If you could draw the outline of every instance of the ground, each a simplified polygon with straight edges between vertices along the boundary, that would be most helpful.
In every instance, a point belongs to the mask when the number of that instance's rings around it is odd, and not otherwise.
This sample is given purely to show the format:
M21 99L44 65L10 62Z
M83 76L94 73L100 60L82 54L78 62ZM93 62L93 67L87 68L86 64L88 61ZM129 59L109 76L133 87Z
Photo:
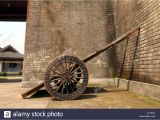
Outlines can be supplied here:
M95 85L88 85L91 87L88 87L85 93L81 95L78 99L74 100L66 101L62 101L54 100L56 99L50 97L48 93L43 89L31 96L31 98L26 99L22 99L21 97L21 93L25 92L28 88L22 88L21 86L21 82L1 82L0 84L1 88L0 93L1 97L0 98L0 108L160 108L160 102L154 100L131 92L129 91L123 90L116 87L107 87L102 89L97 93L95 93Z

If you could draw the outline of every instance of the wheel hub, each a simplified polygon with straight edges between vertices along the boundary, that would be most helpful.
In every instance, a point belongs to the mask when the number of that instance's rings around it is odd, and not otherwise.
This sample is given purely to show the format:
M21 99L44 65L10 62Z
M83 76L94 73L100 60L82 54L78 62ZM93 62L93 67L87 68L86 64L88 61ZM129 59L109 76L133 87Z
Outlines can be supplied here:
M71 81L73 77L73 74L70 72L66 72L61 75L61 79L62 79L64 83L67 83Z

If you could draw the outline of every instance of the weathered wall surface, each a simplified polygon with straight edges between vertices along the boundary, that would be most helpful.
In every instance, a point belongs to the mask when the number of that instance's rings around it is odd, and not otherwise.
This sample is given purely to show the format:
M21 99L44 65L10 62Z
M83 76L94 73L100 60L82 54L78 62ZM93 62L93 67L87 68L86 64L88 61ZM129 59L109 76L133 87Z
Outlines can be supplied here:
M138 32L135 32L133 36L130 37L127 45L127 40L117 45L116 52L117 68L117 77L121 76L123 78L130 79L143 82L151 83L160 85L160 1L158 0L117 0L116 3L116 17L115 15L116 21L116 36L120 36L123 33L137 26L140 26L141 28L138 36ZM126 54L125 52L126 49Z
M69 49L71 55L77 56L82 59L92 52L101 47L112 41L114 37L114 26L113 9L112 5L113 1L109 0L29 0L26 35L23 74L23 83L22 81L24 87L31 87L35 85L39 82L44 80L44 73L46 68L49 61L62 54ZM96 58L87 64L89 71L90 77L94 78L99 77L103 78L104 77L112 77L114 69L114 57L113 59L114 54L111 48L111 50L100 55Z

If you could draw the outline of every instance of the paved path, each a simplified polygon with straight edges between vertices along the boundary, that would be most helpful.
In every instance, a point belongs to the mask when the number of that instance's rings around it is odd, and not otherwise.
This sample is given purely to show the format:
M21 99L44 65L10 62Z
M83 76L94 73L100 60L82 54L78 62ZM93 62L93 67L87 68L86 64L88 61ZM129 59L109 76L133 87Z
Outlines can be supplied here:
M48 102L50 101L50 97L49 96L47 97L36 98L30 99L22 99L21 97L21 93L22 93L27 90L26 88L22 88L21 86L21 82L14 82L9 83L0 83L0 89L1 87L0 94L0 108L44 108L46 107Z
M95 87L88 87L87 91L77 99L76 100L64 101L58 101L54 99L51 98L48 93L44 90L39 91L39 92L32 96L32 98L28 99L22 99L21 97L21 93L27 90L26 88L22 88L21 86L21 82L16 82L12 83L0 83L1 90L0 91L0 108L160 108L160 102L150 99L151 98L141 96L131 92L120 89L116 87L108 87L101 90L97 93L93 92L95 91Z

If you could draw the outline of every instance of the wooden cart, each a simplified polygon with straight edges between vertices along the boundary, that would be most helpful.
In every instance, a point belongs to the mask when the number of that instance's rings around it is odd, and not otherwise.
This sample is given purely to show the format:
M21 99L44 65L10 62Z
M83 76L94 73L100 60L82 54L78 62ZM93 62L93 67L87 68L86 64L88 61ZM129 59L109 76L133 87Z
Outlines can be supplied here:
M46 69L45 74L44 82L35 87L28 91L22 94L22 98L27 98L27 97L40 89L45 86L46 89L51 96L54 97L59 100L68 100L75 99L81 95L86 89L88 84L88 72L86 67L85 64L86 63L100 54L116 44L124 40L135 32L141 29L139 27L132 30L113 41L109 44L99 49L95 52L86 57L82 60L74 56L70 56L68 55L56 58L50 62Z

